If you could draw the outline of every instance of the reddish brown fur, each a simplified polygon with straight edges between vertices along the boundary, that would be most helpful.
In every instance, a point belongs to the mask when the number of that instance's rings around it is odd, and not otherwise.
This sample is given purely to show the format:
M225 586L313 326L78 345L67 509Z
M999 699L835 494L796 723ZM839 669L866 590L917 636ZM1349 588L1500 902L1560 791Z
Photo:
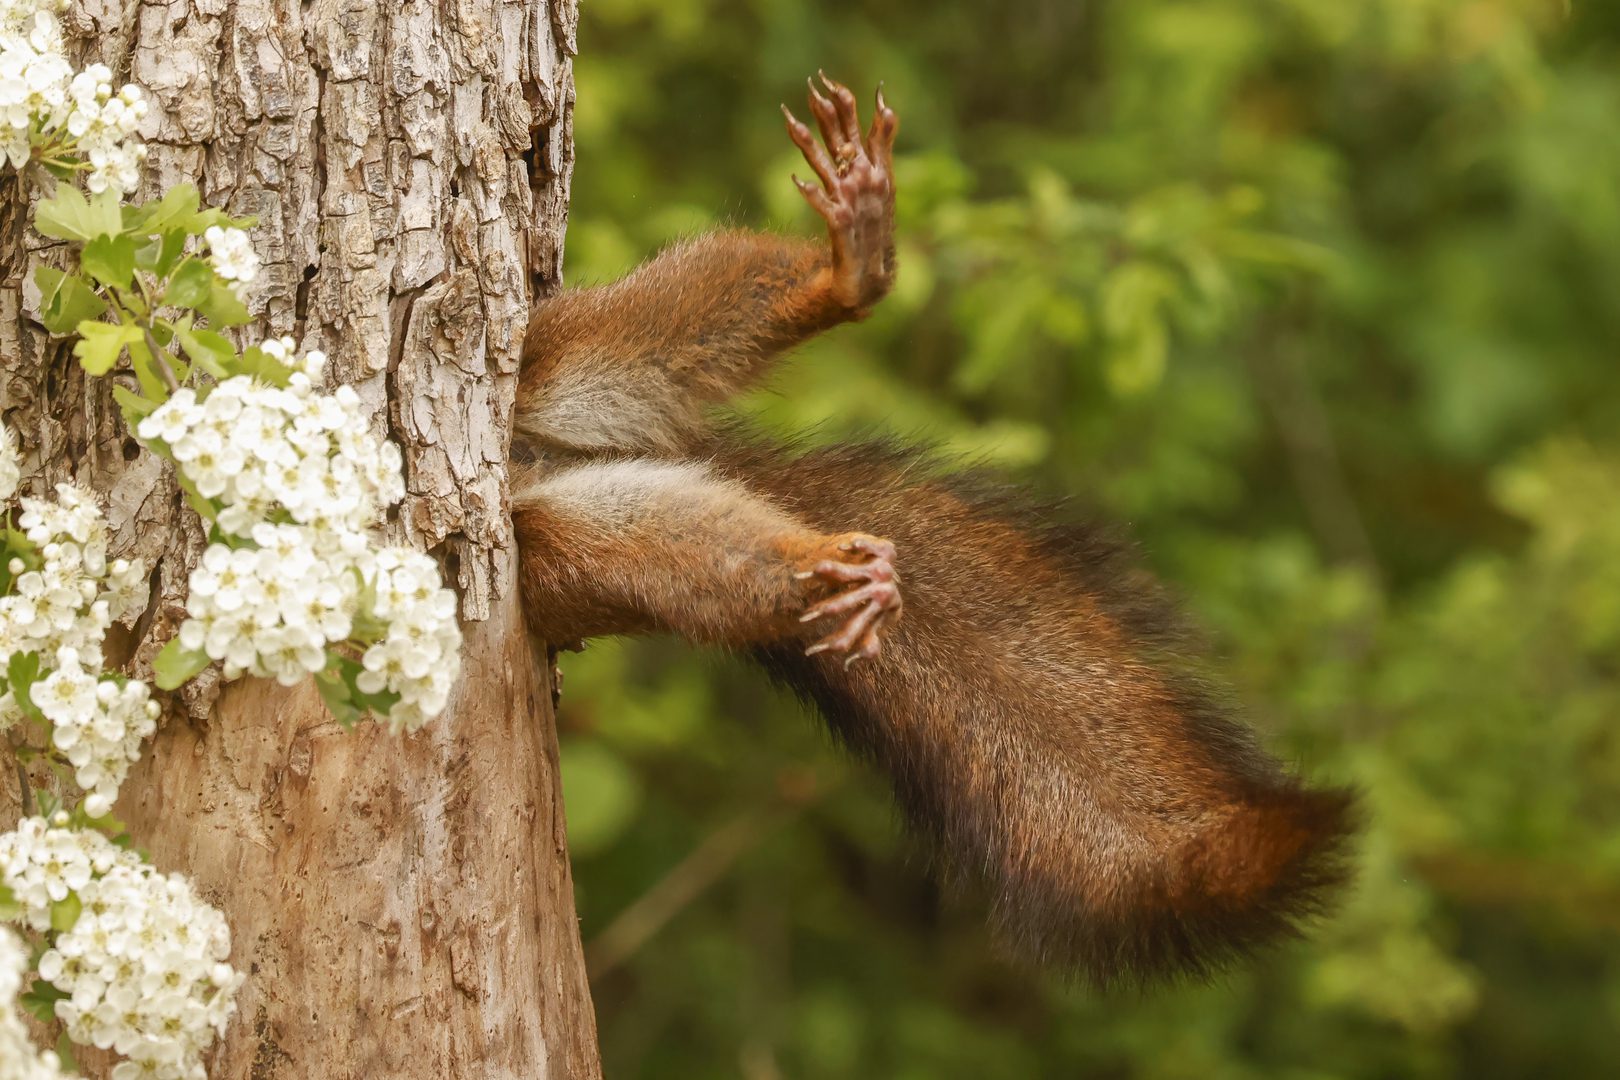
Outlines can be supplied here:
M900 554L908 612L874 663L843 672L774 646L758 650L766 667L818 706L843 741L891 774L909 824L924 838L950 881L988 888L997 931L1013 949L1105 981L1121 976L1202 970L1289 930L1292 920L1315 909L1325 888L1342 877L1337 855L1348 828L1348 800L1342 791L1308 791L1266 755L1177 658L1173 612L1118 547L976 477L945 476L921 452L884 445L831 448L794 457L767 446L730 442L710 446L721 467L817 528L836 528L855 517L892 538Z
M612 286L565 292L540 307L526 332L519 395L530 407L518 418L524 438L565 448L592 451L628 448L675 452L703 428L705 410L754 382L780 351L857 314L838 301L826 248L800 240L741 232L722 232L685 241ZM613 397L602 407L626 409L638 423L604 441L580 434L604 419L596 414L556 423L555 412L568 410L568 399L578 395L580 383Z
M920 452L879 445L792 454L745 440L705 436L704 408L756 379L775 352L839 320L856 317L887 290L894 270L889 150L896 124L885 107L863 143L849 92L833 83L810 103L832 157L790 116L788 128L823 182L805 193L830 224L825 248L729 232L670 249L622 283L549 300L530 323L519 393L519 427L531 453L553 468L521 486L515 515L531 629L552 644L596 634L668 630L701 641L752 649L769 671L821 708L838 737L890 775L904 813L951 883L986 890L998 936L1019 952L1098 979L1202 970L1287 932L1341 875L1336 856L1348 829L1349 801L1342 792L1307 789L1264 753L1179 659L1174 624L1155 584L1096 533L973 475L947 476ZM868 663L807 655L799 612L830 595L850 596L855 567L872 577L875 558L840 550L839 538L855 529L877 532L897 544L907 610L901 622L887 592L828 633ZM660 453L660 460L581 454ZM832 558L846 571L811 573Z
M553 645L600 635L669 632L703 643L738 644L790 641L804 646L823 636L839 641L839 630L854 625L852 640L833 651L858 651L869 626L874 636L898 616L898 597L886 595L855 605L855 616L842 612L806 621L807 608L846 596L873 578L885 581L893 575L886 561L850 549L882 543L860 533L817 533L794 517L699 465L612 459L576 464L520 480L514 522L522 550L520 571L531 632Z

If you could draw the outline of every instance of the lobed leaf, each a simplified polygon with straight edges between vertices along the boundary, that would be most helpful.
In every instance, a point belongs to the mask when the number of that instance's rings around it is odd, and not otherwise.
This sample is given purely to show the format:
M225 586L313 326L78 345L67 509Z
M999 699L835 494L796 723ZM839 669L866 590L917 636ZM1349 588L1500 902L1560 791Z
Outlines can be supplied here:
M82 278L53 267L38 267L35 272L35 281L41 292L40 321L52 333L62 335L70 333L82 322L96 319L106 311L108 305Z
M82 902L77 893L70 892L63 899L52 903L50 909L50 923L52 930L58 933L65 933L73 928L82 913Z
M204 259L192 258L181 264L170 279L163 298L164 303L182 308L197 309L209 300L216 278L212 268Z
M33 983L31 989L19 996L18 1002L27 1012L42 1023L52 1023L56 1018L54 1008L56 1002L67 999L69 995L52 984L37 978Z
M159 689L174 690L207 667L211 660L203 650L191 650L183 647L179 638L175 637L165 644L153 661L154 680Z
M41 663L39 655L34 652L12 654L7 667L7 677L14 699L25 715L36 721L45 722L46 718L31 698L31 687L39 678Z
M73 354L78 357L86 373L93 376L103 375L115 365L125 346L141 342L143 334L140 327L129 324L115 324L91 320L80 321L77 328L81 339L74 344Z
M136 239L128 235L103 235L93 239L86 244L80 253L80 267L103 285L121 289L129 289L136 263Z
M37 203L33 227L40 233L51 238L82 243L99 236L116 236L122 234L124 228L120 195L110 189L88 200L71 184L58 184L54 197Z

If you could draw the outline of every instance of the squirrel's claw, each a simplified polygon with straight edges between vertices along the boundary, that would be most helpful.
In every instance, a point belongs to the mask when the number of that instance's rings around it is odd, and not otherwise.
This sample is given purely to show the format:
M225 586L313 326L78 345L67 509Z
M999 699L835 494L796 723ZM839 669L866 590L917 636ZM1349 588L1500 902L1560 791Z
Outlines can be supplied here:
M808 657L827 651L846 654L845 667L860 659L874 659L880 654L882 633L900 616L902 605L898 576L894 567L895 549L890 540L855 533L830 544L838 556L818 560L812 568L796 574L800 580L819 579L833 585L848 586L808 607L799 620L807 623L834 616L843 620L836 629L805 649Z
M891 170L892 150L899 124L897 114L888 106L880 83L876 91L874 117L866 145L868 156L886 173Z
M853 312L864 312L891 289L895 268L893 232L894 202L892 147L899 122L879 90L872 127L863 135L855 94L822 72L820 89L813 79L807 81L807 102L821 138L783 106L788 133L819 179L820 185L794 179L799 191L827 225L832 253L831 275L826 285L837 303Z
M876 581L837 594L812 606L800 616L800 622L810 622L829 615L846 614L869 605L875 605L880 608L886 607L890 600L890 594L898 595L898 589L892 580Z
M785 119L788 134L827 189L833 189L838 181L838 172L821 143L817 141L807 125L798 119L784 103L781 107ZM806 198L810 200L812 191L826 200L825 192L808 183L800 181L795 176L794 181ZM820 214L826 212L812 200L812 204Z

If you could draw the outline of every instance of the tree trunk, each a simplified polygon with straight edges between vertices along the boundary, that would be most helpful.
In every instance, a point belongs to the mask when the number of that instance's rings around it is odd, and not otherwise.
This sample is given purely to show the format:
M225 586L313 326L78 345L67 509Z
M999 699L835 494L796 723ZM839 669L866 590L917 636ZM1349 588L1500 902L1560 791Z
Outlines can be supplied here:
M308 684L288 690L251 679L222 688L204 675L169 717L127 782L116 810L158 867L188 872L233 927L233 965L248 973L236 1017L212 1060L213 1077L596 1077L601 1073L571 891L547 675L531 655L517 602L505 464L521 333L534 296L556 285L572 161L574 0L169 0L83 0L66 16L96 58L149 92L147 197L191 180L208 203L259 219L252 236L265 264L249 295L258 322L248 336L289 334L331 355L334 379L352 383L406 454L408 495L391 530L440 555L461 596L465 641L461 681L447 712L414 736L394 737L369 724L345 734ZM185 577L204 540L164 465L129 442L103 381L89 385L65 351L32 322L32 270L53 253L22 231L23 210L14 185L0 191L0 382L6 421L20 437L34 492L69 477L106 495L115 555L139 555L156 567L153 607L128 635L137 673L178 628ZM15 783L0 779L0 827L15 817Z

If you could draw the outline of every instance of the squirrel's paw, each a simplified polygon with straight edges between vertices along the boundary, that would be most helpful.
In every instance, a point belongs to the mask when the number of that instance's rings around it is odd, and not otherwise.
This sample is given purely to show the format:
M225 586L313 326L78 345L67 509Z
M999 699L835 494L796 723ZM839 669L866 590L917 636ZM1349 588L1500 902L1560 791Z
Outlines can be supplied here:
M898 575L894 568L895 548L890 541L864 534L849 534L829 540L824 556L796 575L800 580L818 580L839 588L834 594L812 605L799 618L806 623L829 617L843 618L839 627L807 648L806 656L827 652L846 653L845 667L860 659L873 659L881 652L880 635L901 616L902 605Z
M807 100L826 147L783 105L788 133L822 183L818 184L793 178L801 193L828 225L833 255L832 288L839 301L852 310L863 311L883 297L891 287L895 270L895 248L893 235L894 191L892 149L899 121L886 103L880 86L876 95L874 120L868 134L862 135L855 95L846 87L820 73L825 95L810 81Z

